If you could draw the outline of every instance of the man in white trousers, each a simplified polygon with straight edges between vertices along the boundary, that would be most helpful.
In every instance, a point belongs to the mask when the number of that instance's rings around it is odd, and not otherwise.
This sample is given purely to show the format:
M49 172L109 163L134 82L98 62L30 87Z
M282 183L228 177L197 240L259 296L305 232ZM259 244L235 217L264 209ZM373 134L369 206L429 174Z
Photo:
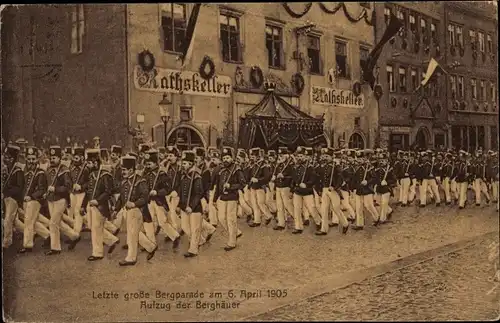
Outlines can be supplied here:
M153 258L157 249L156 242L149 239L141 230L144 221L152 222L148 207L149 194L148 185L145 180L136 173L136 169L137 161L135 157L129 156L122 157L122 158L122 176L123 180L120 189L120 197L116 204L115 209L119 210L123 207L127 213L127 240L128 250L127 257L123 260L119 262L120 266L131 266L136 264L137 260L138 247L139 243L148 251L147 261Z
M290 157L288 147L278 147L278 155L276 168L271 180L274 184L276 197L277 223L273 229L279 231L285 230L286 224L286 212L293 215L294 214L292 201L290 198L291 193L290 189L294 164Z
M109 246L108 253L112 253L120 241L118 238L105 229L105 221L110 219L111 215L109 204L112 197L113 185L113 177L109 169L101 164L100 153L98 149L90 149L86 151L87 157L87 167L89 171L88 183L85 188L85 195L82 204L82 206L86 211L91 231L92 251L92 255L88 257L88 261L95 261L103 259L104 255L103 245L106 244Z
M167 174L164 170L159 168L158 151L150 148L144 155L144 162L145 168L143 176L147 183L149 191L149 200L148 204L149 210L153 218L157 218L158 225L169 240L173 242L173 248L177 249L180 242L180 234L173 226L168 215L168 206L166 200L166 196L170 194L172 190L171 183L172 179L168 178ZM155 238L148 235L148 238L154 240Z
M19 206L22 205L23 199L23 192L25 184L25 180L22 168L17 163L21 148L19 146L10 144L8 145L4 154L2 154L6 167L4 175L6 177L2 179L2 201L5 207L5 214L3 224L3 242L2 244L3 248L7 248L12 245L12 241L14 224Z
M34 237L35 233L46 239L50 236L50 232L45 226L38 222L40 209L43 202L43 196L47 189L47 178L45 173L42 169L38 168L38 149L34 147L28 147L26 151L25 186L23 189L24 193L23 202L24 215L23 238L23 247L18 251L21 253L31 252L34 245Z
M72 250L80 240L80 234L67 225L62 220L63 214L67 209L69 202L69 193L72 187L71 179L68 168L61 164L61 159L62 151L60 146L51 146L49 149L50 165L47 171L48 183L48 188L45 197L47 201L50 215L50 226L49 224L51 248L45 255L56 255L61 253L61 243L60 234L61 232L71 240L68 249Z
M222 159L222 167L215 173L212 185L215 187L215 192L214 199L217 204L217 210L219 218L219 221L228 234L228 240L226 246L223 248L227 251L230 251L236 248L236 243L237 239L242 233L238 234L237 217L238 191L242 189L247 184L242 170L240 166L234 162L234 152L232 147L223 147L221 155Z

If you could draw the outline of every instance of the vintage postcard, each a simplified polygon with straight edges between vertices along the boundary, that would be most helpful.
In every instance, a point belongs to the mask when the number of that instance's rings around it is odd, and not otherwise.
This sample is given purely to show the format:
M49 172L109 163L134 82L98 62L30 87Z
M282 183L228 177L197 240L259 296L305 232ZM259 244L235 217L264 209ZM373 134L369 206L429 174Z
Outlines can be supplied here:
M10 322L351 321L402 321L497 320L500 316L498 117L498 1L345 2L291 2L40 4L0 5L1 53L2 279L3 319Z

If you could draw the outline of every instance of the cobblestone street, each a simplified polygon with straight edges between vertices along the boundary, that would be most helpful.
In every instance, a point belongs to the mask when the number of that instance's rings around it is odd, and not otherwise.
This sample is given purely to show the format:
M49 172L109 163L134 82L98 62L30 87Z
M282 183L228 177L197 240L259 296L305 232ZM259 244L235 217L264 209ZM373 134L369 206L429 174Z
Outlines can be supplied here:
M455 320L466 321L493 320L499 318L500 290L497 283L492 282L494 267L488 260L489 251L488 247L493 240L489 237L476 240L474 244L459 251L436 257L414 265L378 276L323 295L305 300L292 306L287 306L250 319L256 320L277 321L285 320L292 321L316 320L325 321L345 320L350 321L370 320L385 321L446 321Z
M328 280L332 277L407 258L408 256L498 230L498 216L493 207L471 207L461 211L445 207L395 209L393 222L377 228L369 226L362 232L349 231L345 237L334 229L325 237L315 236L311 226L300 236L291 235L289 230L277 233L272 227L250 228L240 220L243 235L238 241L238 248L228 253L223 250L226 235L218 231L208 245L202 247L197 258L185 260L182 254L188 246L185 237L177 254L171 251L171 244L164 244L159 237L160 248L152 261L146 262L144 253L140 254L137 265L129 268L118 267L118 263L126 253L120 248L101 262L90 263L85 260L90 253L90 234L85 234L74 252L64 251L60 256L44 257L42 248L37 246L32 254L15 255L15 247L4 255L6 313L16 321L51 321L55 322L124 321L236 320L329 291ZM314 312L316 319L332 319L332 310L338 311L334 317L356 319L354 305L359 306L359 318L368 318L372 307L382 306L383 310L378 318L382 319L390 316L400 303L390 295L398 295L397 286L404 284L404 270L400 275L377 278L377 290L385 290L387 297L354 299L353 295L373 293L364 283L346 288L339 297L352 301L340 307L334 301L326 301L333 307L327 311L309 311L307 306L295 317L305 319ZM215 296L217 302L228 301L238 303L232 309L208 308L196 303L201 297L175 300L154 297L157 289L163 292L206 292L202 301L216 301L208 296L210 292L221 292ZM444 298L454 286L448 286L442 292L437 289L445 283L425 278L442 273L429 270L424 263L412 276L419 275L430 284L426 290L436 289L435 299ZM414 299L403 293L404 312L400 314L401 319L410 318L415 302L427 296L423 294ZM480 260L473 260L470 264L481 268L471 270L468 275L483 277L479 270L489 270ZM170 309L143 308L143 301L162 303ZM118 298L99 299L97 294L106 291L117 293ZM485 288L489 286L485 278L469 281L472 286L479 282ZM381 279L392 281L397 284L387 288ZM250 298L244 296L240 290L257 293ZM448 308L459 301L446 299ZM482 257L483 253L471 251L473 257ZM149 293L149 299L141 298L140 292ZM273 312L277 319L288 313ZM457 300L464 295L463 291L453 295ZM126 293L139 293L126 300ZM491 307L482 317L491 317ZM121 241L125 241L125 234L120 234ZM458 262L457 266L469 267L464 265ZM448 276L453 280L452 271Z

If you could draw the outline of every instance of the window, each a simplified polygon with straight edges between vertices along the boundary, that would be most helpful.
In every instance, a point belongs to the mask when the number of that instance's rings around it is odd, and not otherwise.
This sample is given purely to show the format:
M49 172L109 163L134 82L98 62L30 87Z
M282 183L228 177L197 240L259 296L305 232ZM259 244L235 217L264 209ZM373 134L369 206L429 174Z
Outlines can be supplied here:
M342 41L336 40L335 43L336 58L336 62L338 77L347 78L349 77L348 71L347 52L347 45L346 43Z
M458 97L463 100L465 92L464 85L464 78L463 76L459 76L457 77L458 85Z
M412 68L411 71L411 82L412 90L416 90L418 86L418 78L417 73L418 73L416 69L414 68Z
M371 8L370 6L370 2L359 2L360 6L364 8L370 9Z
M408 149L409 147L409 134L391 134L389 138L389 143L391 151L404 150Z
M485 44L484 33L480 32L478 32L478 38L479 50L482 52L486 51L485 50Z
M320 38L315 36L307 36L308 46L308 55L310 62L310 72L313 73L317 74L321 74L321 61L320 42Z
M449 44L453 46L456 44L455 28L454 27L452 24L449 24L448 27L448 32L449 38L448 36L449 42Z
M483 100L482 101L486 100L486 92L485 81L481 80L480 83L479 100Z
M389 65L387 67L386 65L387 78L387 82L389 86L389 91L391 92L395 92L395 84L394 80L393 67Z
M389 7L385 7L384 10L384 20L386 25L388 25L390 19L391 9Z
M421 18L420 21L421 33L424 37L425 36L428 34L427 31L427 26L425 18Z
M364 149L364 141L361 135L357 133L354 133L350 136L349 140L349 144L348 145L350 149Z
M439 97L439 91L440 85L437 79L438 78L432 78L431 82L431 94L435 97Z
M221 39L223 60L227 62L242 62L241 48L240 35L239 18L228 14L220 14L220 35Z
M473 49L477 49L475 48L476 44L476 34L474 30L470 30L469 33L470 43Z
M489 96L492 103L495 103L496 101L496 86L495 84L491 82L490 85L490 96Z
M435 134L434 139L434 147L438 149L446 147L445 134Z
M464 42L463 41L463 28L460 26L456 26L456 43L461 47L463 47Z
M397 13L397 18L400 19L403 25L399 32L399 35L402 36L407 29L406 14L402 10L398 10Z
M477 83L476 79L471 79L471 91L472 97L473 99L477 99L477 94L478 96L477 89Z
M163 50L181 53L185 39L187 26L186 15L186 8L184 4L178 4L170 3L170 4L161 4L161 28L163 43Z
M354 127L360 127L360 117L355 117L354 120Z
M70 50L72 54L77 54L82 53L83 49L83 39L85 24L84 8L83 4L77 4L72 7L72 15L71 42L71 46Z
M487 37L487 48L489 53L492 53L493 51L493 45L491 35L488 34Z
M399 67L399 86L400 92L405 93L407 89L406 78L406 68L403 67Z
M360 67L361 71L362 71L364 67L367 62L367 61L369 54L369 49L365 47L360 47Z
M452 75L449 76L449 77L451 93L451 97L454 99L457 98L457 83L456 76Z
M265 28L266 36L266 46L268 53L268 61L269 67L276 68L280 68L284 67L283 39L282 34L282 28L275 26L270 25L266 25L266 30Z
M416 23L416 19L414 14L409 14L409 20L410 30L415 33L417 30Z
M436 23L434 22L432 22L430 26L431 33L431 37L433 41L437 44L438 42L436 26Z
M497 126L492 126L490 127L490 131L491 147L489 148L496 150L498 149L498 131Z
M478 126L477 129L477 133L478 149L479 147L484 148L485 146L485 127L483 126Z
M192 119L192 107L190 106L181 106L180 109L180 120L183 121L191 121Z

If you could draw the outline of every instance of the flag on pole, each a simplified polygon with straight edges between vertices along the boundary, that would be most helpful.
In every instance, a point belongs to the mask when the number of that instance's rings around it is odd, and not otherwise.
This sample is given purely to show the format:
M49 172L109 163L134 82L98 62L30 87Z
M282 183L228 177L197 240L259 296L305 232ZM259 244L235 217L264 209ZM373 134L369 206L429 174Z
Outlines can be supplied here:
M188 23L186 33L186 37L184 41L182 54L181 58L182 62L182 67L184 67L186 63L189 59L191 57L192 51L193 46L196 33L197 22L201 7L201 3L199 3L194 5Z
M375 67L379 57L386 43L393 37L394 37L403 26L402 22L391 12L390 17L389 23L382 37L377 45L373 49L370 53L365 63L362 67L363 73L363 79L370 84L370 85L373 90L376 81L373 72L374 67Z
M425 87L436 72L440 71L446 74L448 73L439 65L439 63L433 58L432 57L427 68L427 70L422 81L417 89L415 89L415 92L419 90L421 88Z

